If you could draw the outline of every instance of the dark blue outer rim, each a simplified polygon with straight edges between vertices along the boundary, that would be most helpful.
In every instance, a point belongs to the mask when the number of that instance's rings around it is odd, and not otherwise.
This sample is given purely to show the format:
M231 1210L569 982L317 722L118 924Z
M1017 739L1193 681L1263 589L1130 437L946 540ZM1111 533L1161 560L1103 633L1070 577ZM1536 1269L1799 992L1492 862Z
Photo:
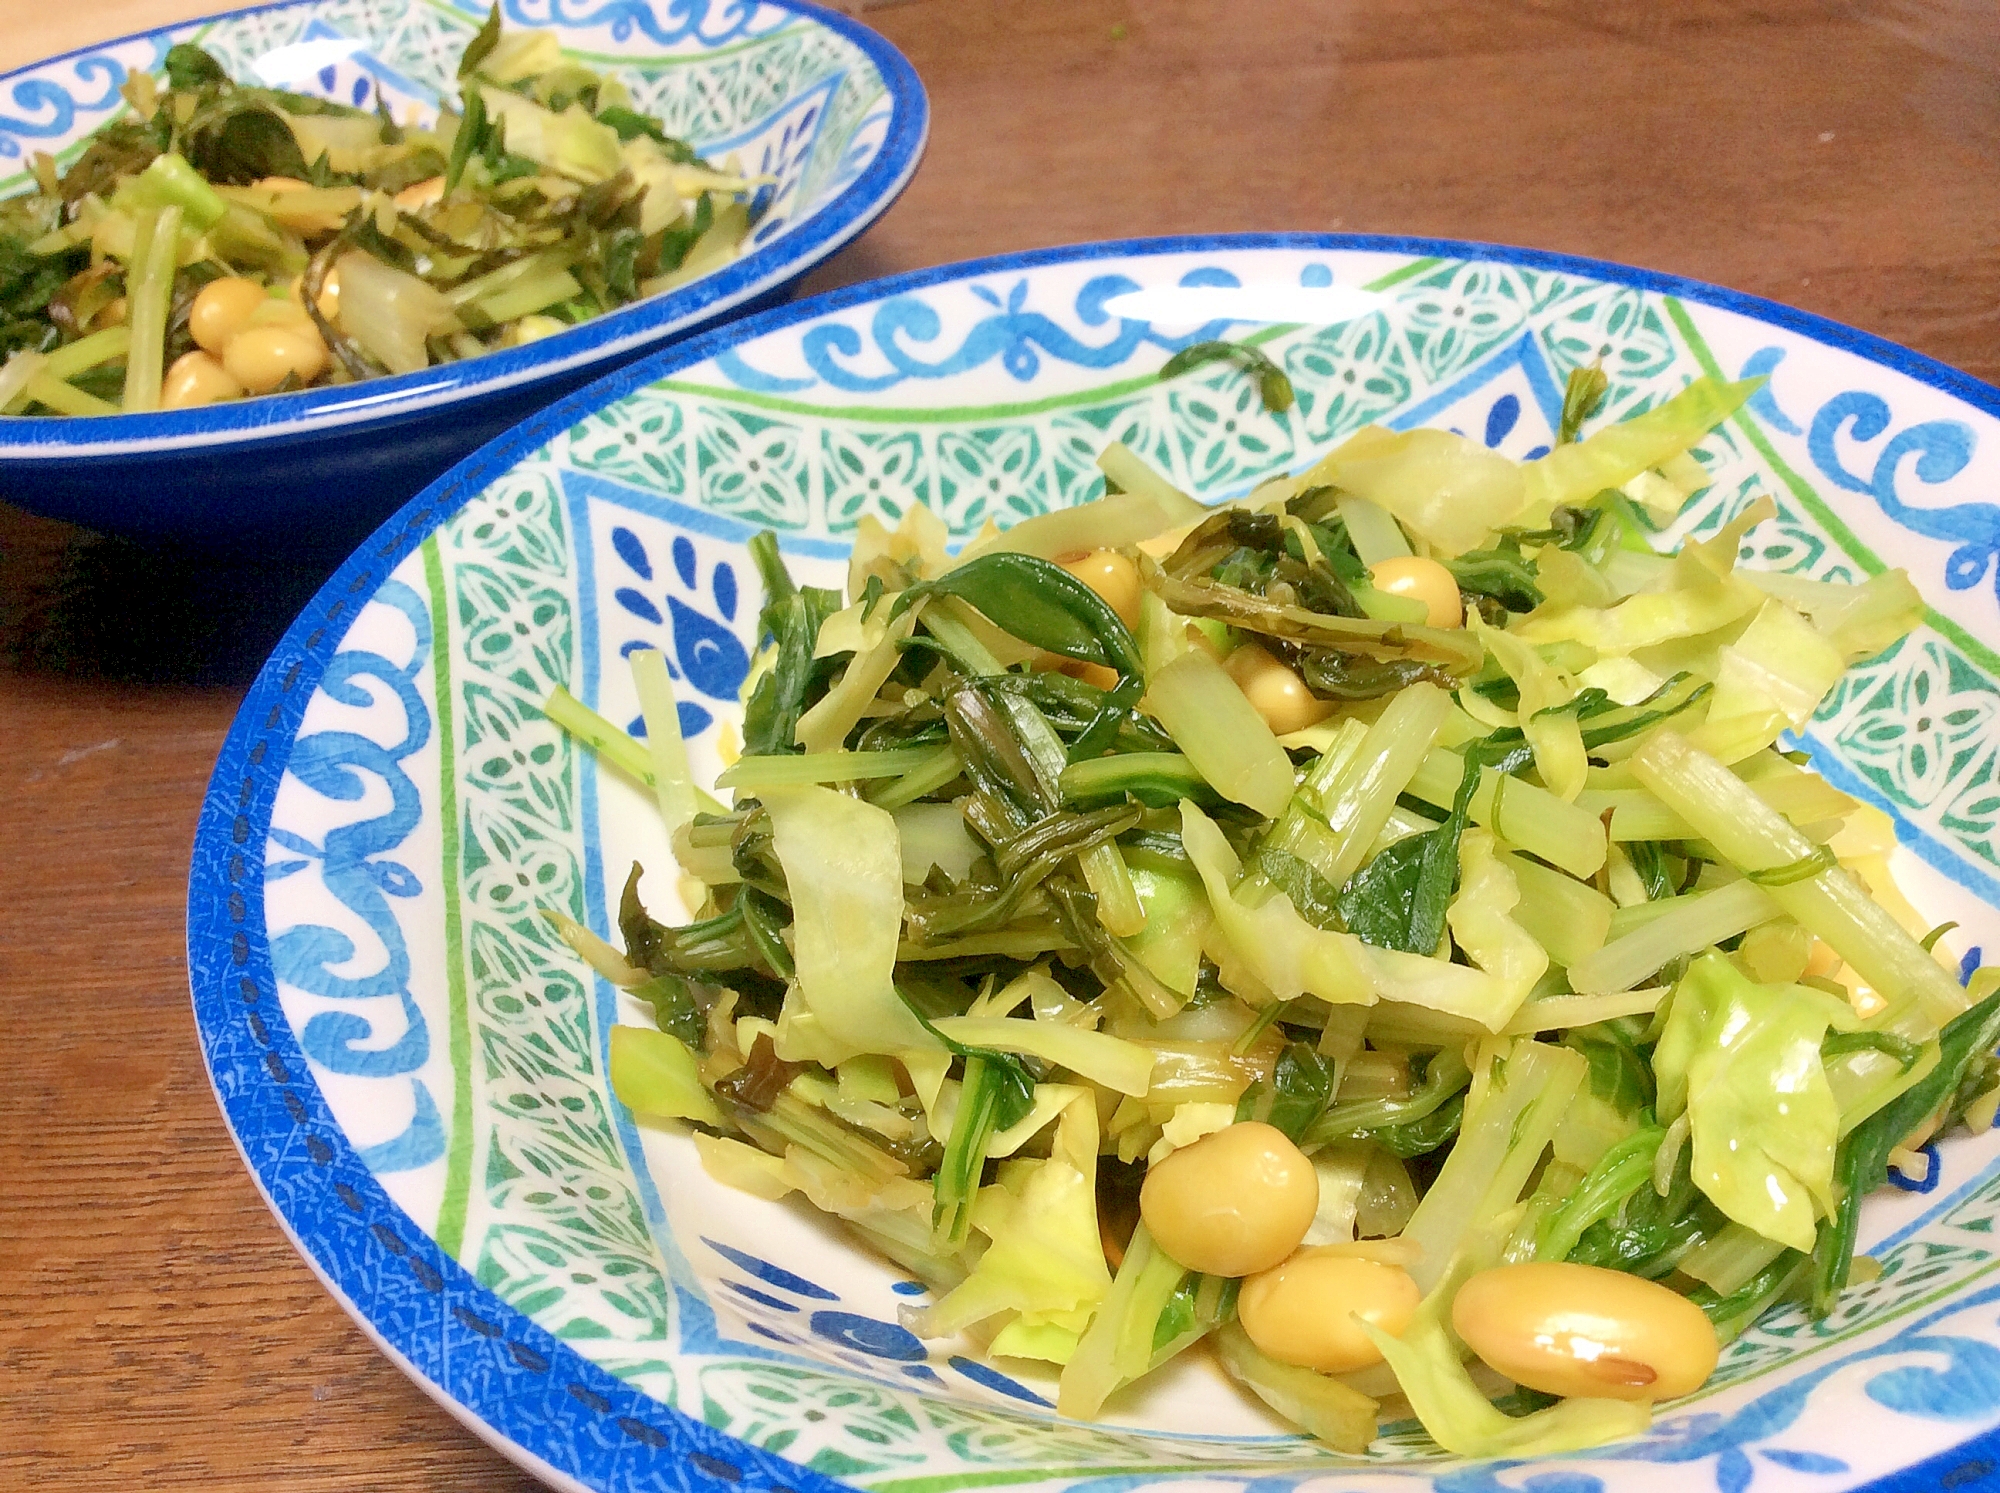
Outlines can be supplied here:
M1589 276L1743 314L1859 355L2000 418L2000 390L1874 335L1756 297L1680 277L1570 255L1472 242L1409 237L1275 233L1123 240L989 257L841 288L676 344L575 392L457 464L381 526L330 579L292 625L249 691L224 743L197 824L189 884L188 955L195 1019L218 1102L257 1184L291 1239L353 1317L428 1391L498 1447L593 1488L778 1489L830 1493L841 1485L667 1409L595 1367L475 1281L390 1200L334 1123L277 1004L263 917L261 854L275 796L302 713L353 614L386 576L450 515L532 452L619 397L765 334L841 310L944 283L1092 260L1251 249L1354 250L1487 261ZM1931 1493L1939 1487L2000 1490L2000 1428L1869 1484L1865 1493ZM437 1330L425 1340L393 1339L378 1317L410 1309Z
M539 377L582 369L599 356L642 355L629 345L636 339L658 344L811 271L887 211L913 178L929 136L929 99L911 63L879 33L812 0L759 0L833 32L859 49L877 70L892 100L891 125L875 158L856 180L774 242L670 292L622 307L529 346L407 374L370 379L361 384L270 396L179 411L95 417L0 417L0 466L125 457L142 450L221 449L287 437L298 421L315 430L338 429L359 438L368 428L534 383ZM269 12L315 8L321 0L276 0L98 42L0 76L0 89L33 71L175 30Z

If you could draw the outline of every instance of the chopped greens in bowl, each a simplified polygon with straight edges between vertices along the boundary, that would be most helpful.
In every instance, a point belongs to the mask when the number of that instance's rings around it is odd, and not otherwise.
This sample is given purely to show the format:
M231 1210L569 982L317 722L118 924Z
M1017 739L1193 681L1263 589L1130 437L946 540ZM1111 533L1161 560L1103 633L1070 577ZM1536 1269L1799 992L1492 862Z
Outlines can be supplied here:
M1098 245L928 271L846 290L700 338L545 411L423 495L327 584L245 700L203 817L189 902L196 1011L222 1108L272 1204L337 1291L424 1381L557 1482L607 1490L680 1472L807 1490L1416 1490L1904 1487L1990 1454L2000 1403L1987 1363L2000 1193L1989 975L2000 612L1969 560L2000 396L1912 356L1727 291L1529 251L1307 235Z
M873 31L809 4L693 5L635 19L624 10L506 6L503 29L476 0L284 1L106 43L8 74L6 87L54 114L0 165L0 493L36 512L138 537L244 549L275 540L340 553L451 462L588 379L686 333L784 298L801 275L863 230L909 181L925 144L927 104L909 65Z
M458 59L459 101L426 124L414 113L399 121L378 92L375 111L231 79L219 60L192 42L169 48L161 77L135 72L122 85L132 113L105 126L65 171L45 152L34 157L35 190L0 202L1 295L12 319L0 331L0 414L96 415L175 409L403 373L522 345L685 282L733 258L753 224L753 194L773 180L715 166L634 107L624 84L564 56L554 31L504 31L497 3Z
M709 799L692 780L664 656L631 653L644 744L557 690L543 709L606 762L654 791L696 917L674 927L649 914L634 865L618 913L623 952L549 908L573 948L655 1018L610 1032L611 1085L636 1114L688 1121L709 1174L763 1198L799 1193L937 1293L904 1324L926 1340L975 1333L989 1355L1059 1365L1058 1413L1092 1419L1118 1389L1199 1351L1287 1420L1344 1453L1369 1449L1381 1400L1400 1396L1441 1448L1470 1457L1559 1452L1644 1433L1653 1403L1701 1388L1727 1340L1781 1301L1829 1314L1854 1272L1858 1208L1892 1158L2000 1105L2000 987L1985 973L1964 989L1887 872L1888 819L1822 780L1782 748L1853 666L1901 643L1924 609L1901 569L1840 585L1739 568L1742 539L1777 512L1760 496L1713 535L1661 554L1651 535L1712 479L1690 450L1759 387L1703 378L1646 412L1584 430L1607 382L1594 365L1572 373L1554 448L1520 463L1452 431L1364 426L1308 468L1208 509L1116 443L1099 455L1108 495L947 549L938 519L913 504L894 531L863 517L843 592L795 584L768 530L752 543L765 593L738 754ZM1513 1415L1491 1405L1467 1360L1555 1402ZM1291 405L1289 381L1252 347L1239 351L1271 410Z

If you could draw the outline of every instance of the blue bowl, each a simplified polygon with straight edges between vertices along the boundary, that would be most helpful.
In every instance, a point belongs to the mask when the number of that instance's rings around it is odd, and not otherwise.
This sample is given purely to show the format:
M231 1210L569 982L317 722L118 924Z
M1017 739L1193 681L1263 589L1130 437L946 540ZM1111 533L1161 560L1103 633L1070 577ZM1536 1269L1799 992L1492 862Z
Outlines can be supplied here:
M405 1371L489 1442L566 1493L1008 1489L1016 1493L1882 1493L2000 1486L2000 1131L1944 1137L1863 1204L1860 1242L1880 1268L1818 1323L1788 1306L1737 1336L1703 1390L1662 1407L1649 1435L1569 1456L1475 1463L1441 1454L1412 1422L1390 1422L1367 1459L1342 1459L1294 1434L1195 1358L1130 1390L1097 1423L1058 1419L1051 1373L899 1325L924 1288L796 1202L751 1197L710 1179L683 1127L632 1115L607 1086L609 1030L652 1013L584 968L529 907L558 907L611 938L626 868L643 861L654 906L672 908L669 853L652 798L561 736L538 707L558 683L621 726L640 715L626 652L665 651L697 780L721 770L760 625L751 535L774 529L800 582L839 586L857 527L927 505L954 540L1100 496L1099 450L1121 440L1181 489L1219 499L1308 466L1364 424L1451 429L1518 459L1552 442L1569 371L1602 359L1608 420L1649 409L1699 375L1770 377L1698 450L1714 481L1672 525L1674 539L1710 536L1762 493L1777 512L1743 537L1745 564L1835 582L1903 566L1930 608L1908 640L1852 670L1794 741L1831 783L1894 819L1896 881L1967 974L2000 942L2000 521L1992 502L2000 391L1864 334L1764 301L1661 274L1522 249L1432 240L1288 234L1196 237L1039 250L847 287L670 349L546 410L430 487L335 572L269 658L223 746L193 845L187 944L199 1036L224 1116L267 1201L330 1290ZM1171 353L1213 337L1249 338L1288 373L1296 402L1274 413L1233 364L1160 379Z
M566 46L627 83L639 104L710 156L735 155L778 181L741 257L714 273L531 345L397 377L187 410L90 418L0 418L0 498L32 512L138 538L241 548L283 535L289 547L342 551L459 458L571 390L676 339L788 298L798 281L882 214L912 177L926 141L929 104L910 64L871 30L803 0L612 0L589 6L502 0L507 25L556 30ZM118 89L130 72L158 71L172 44L198 41L236 76L372 107L380 97L398 116L454 96L456 59L485 16L484 0L380 0L363 8L337 0L290 0L126 37L0 76L0 90L18 116L0 115L1 196L28 187L30 155L45 150L66 166L96 130L128 109Z

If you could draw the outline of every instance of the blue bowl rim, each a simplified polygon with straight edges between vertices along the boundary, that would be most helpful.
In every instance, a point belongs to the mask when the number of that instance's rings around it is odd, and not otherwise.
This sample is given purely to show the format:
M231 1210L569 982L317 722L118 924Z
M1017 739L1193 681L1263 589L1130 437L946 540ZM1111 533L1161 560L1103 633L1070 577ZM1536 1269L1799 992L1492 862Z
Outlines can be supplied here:
M861 282L746 318L663 349L572 393L462 460L393 515L334 573L290 627L247 693L222 747L197 823L189 886L187 950L194 1015L212 1085L234 1142L285 1234L357 1322L418 1385L488 1442L533 1470L583 1489L638 1489L662 1462L681 1467L688 1488L714 1491L763 1484L800 1493L833 1493L848 1486L719 1432L648 1397L594 1365L499 1298L411 1222L358 1157L329 1112L277 1003L263 921L262 883L241 847L260 842L305 706L342 638L341 619L447 518L531 453L621 396L777 329L938 284L1093 260L1235 250L1373 251L1566 271L1744 314L1856 354L2000 418L2000 389L1883 338L1818 315L1693 279L1580 256L1472 241L1403 236L1271 232L1118 240L997 255ZM2000 1450L1999 1427L1858 1487L1854 1493L1928 1493L1940 1486L1983 1487ZM434 1338L396 1340L365 1303L373 1298L399 1304L422 1292L432 1300L421 1319Z
M855 180L772 242L681 287L612 311L529 346L492 352L463 362L345 385L176 411L79 417L0 417L0 462L28 464L197 448L207 450L394 421L498 393L581 368L698 326L809 271L858 235L893 203L917 170L928 138L930 115L927 93L910 62L879 33L812 0L757 0L824 27L859 48L877 70L893 103L889 129L874 159ZM45 68L187 27L317 5L322 0L274 0L95 43L0 74L0 88Z

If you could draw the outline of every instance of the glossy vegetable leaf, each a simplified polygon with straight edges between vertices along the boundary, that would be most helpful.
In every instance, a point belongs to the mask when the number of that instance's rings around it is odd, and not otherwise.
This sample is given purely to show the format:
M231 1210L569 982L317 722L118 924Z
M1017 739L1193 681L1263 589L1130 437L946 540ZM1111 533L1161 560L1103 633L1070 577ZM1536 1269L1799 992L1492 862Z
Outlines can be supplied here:
M1289 377L1260 349L1250 344L1223 340L1194 343L1176 353L1161 368L1160 377L1163 381L1174 378L1210 362L1229 361L1243 367L1257 383L1264 406L1274 414L1290 410L1296 399Z
M1436 828L1392 843L1356 872L1342 892L1339 905L1350 932L1375 946L1426 955L1434 954L1444 936L1447 915L1458 874L1459 846L1470 817L1470 803L1479 783L1483 764L1479 755L1468 750L1462 779L1446 821Z
M1342 1138L1355 1139L1380 1135L1393 1128L1413 1126L1436 1114L1467 1088L1471 1074L1461 1050L1446 1049L1430 1057L1416 1090L1407 1097L1341 1101L1332 1106L1306 1133L1306 1144L1317 1145Z
M1537 568L1516 549L1496 547L1466 552L1443 562L1458 583L1461 593L1474 597L1489 597L1508 612L1527 613L1543 603L1543 594L1537 584Z
M480 90L468 86L463 95L463 113L453 139L444 180L444 192L448 196L456 189L470 160L482 150L488 131L486 110Z
M191 43L179 43L169 48L163 63L169 87L175 90L194 90L208 84L226 84L230 81L227 72L213 56L202 48Z
M644 136L651 139L663 147L669 159L680 164L691 164L698 159L695 151L686 142L668 134L658 122L629 108L613 105L599 110L596 115L598 121L612 128L623 142Z
M1557 446L1578 441L1582 424L1600 409L1608 392L1609 382L1600 365L1573 368L1567 379L1556 438Z
M1662 1121L1689 1115L1693 1180L1726 1215L1765 1237L1808 1253L1814 1245L1816 1209L1832 1210L1839 1110L1823 1066L1819 1047L1830 1023L1851 1023L1852 1009L1835 997L1800 986L1765 986L1748 979L1724 956L1712 952L1696 960L1678 987L1654 1057Z
M934 1227L942 1242L954 1247L964 1244L970 1233L974 1201L990 1138L1025 1116L1034 1108L1033 1081L1021 1064L988 1052L966 1057L958 1104L943 1158L934 1177Z
M1375 659L1334 649L1300 649L1297 667L1309 690L1319 698L1337 700L1365 700L1392 694L1419 682L1434 684L1447 691L1457 689L1460 680L1444 667L1414 658Z
M1337 906L1347 930L1375 946L1425 954L1436 952L1438 938L1422 943L1417 936L1417 893L1433 837L1441 832L1434 830L1393 842L1355 872L1339 895ZM1440 933L1443 927L1441 910L1438 922Z
M1653 1280L1668 1274L1691 1246L1718 1231L1726 1221L1693 1183L1687 1149L1683 1146L1664 1195L1648 1184L1635 1188L1617 1214L1587 1226L1567 1257L1574 1262L1621 1270Z
M1848 1280L1857 1232L1861 1199L1886 1181L1889 1153L1955 1093L1966 1070L1987 1057L2000 1042L2000 988L1945 1025L1939 1037L1939 1061L1929 1074L1856 1126L1841 1143L1833 1177L1841 1192L1832 1216L1821 1223L1813 1248L1812 1307L1816 1315L1828 1313Z
M309 169L291 128L279 112L254 96L233 92L198 110L185 130L182 152L190 164L212 184L249 185L271 176L303 178Z
M1565 1200L1543 1218L1537 1230L1536 1259L1546 1261L1566 1260L1590 1227L1615 1216L1626 1201L1652 1182L1654 1161L1666 1131L1656 1126L1645 1128L1617 1143L1604 1153Z
M1126 795L1151 808L1170 808L1189 798L1211 809L1224 802L1185 756L1171 752L1134 752L1073 762L1063 769L1059 782L1065 801L1088 806Z
M1118 615L1094 591L1063 568L1039 557L1013 552L995 552L978 557L935 579L910 588L899 596L893 614L900 615L921 594L942 594L960 597L1009 634L1029 644L1063 656L1108 667L1129 678L1140 674L1143 666L1135 640Z
M1295 908L1308 922L1321 929L1345 929L1371 942L1375 941L1345 916L1340 893L1313 865L1277 846L1266 844L1258 849L1255 856L1256 869L1276 887L1290 897Z
M706 1026L705 1016L694 995L694 981L676 973L667 971L630 990L632 996L651 1005L658 1029L673 1036L692 1049L699 1051L705 1046Z
M1291 1041L1280 1053L1270 1078L1256 1080L1238 1099L1236 1121L1254 1120L1270 1124L1296 1143L1324 1111L1332 1094L1332 1074L1324 1059L1309 1044Z
M1465 1096L1460 1092L1452 1095L1428 1114L1398 1123L1354 1132L1354 1140L1371 1142L1395 1157L1409 1158L1430 1153L1447 1144L1458 1134L1462 1124Z
M44 310L70 277L69 259L30 254L22 241L10 236L0 234L0 314L9 320L34 317Z
M121 177L140 171L170 144L149 128L129 119L116 121L98 130L77 162L61 178L60 195L66 207L72 207L91 193L108 199Z
M499 5L496 0L485 21L461 54L456 75L462 78L473 74L481 63L494 51L502 36L502 22Z
M1623 1113L1635 1114L1654 1105L1655 1093L1653 1075L1646 1058L1617 1025L1604 1025L1566 1033L1562 1044L1583 1054L1588 1064L1589 1093Z
M763 578L767 600L759 621L762 633L774 641L775 652L769 667L759 676L744 708L744 755L797 752L795 737L799 719L825 688L840 665L838 658L816 659L814 653L821 624L843 608L839 593L822 588L795 586L785 568L774 534L767 530L754 537L748 546Z
M1626 844L1624 848L1635 872L1638 876L1649 900L1659 900L1674 894L1674 886L1669 873L1665 848L1660 841L1634 841Z

